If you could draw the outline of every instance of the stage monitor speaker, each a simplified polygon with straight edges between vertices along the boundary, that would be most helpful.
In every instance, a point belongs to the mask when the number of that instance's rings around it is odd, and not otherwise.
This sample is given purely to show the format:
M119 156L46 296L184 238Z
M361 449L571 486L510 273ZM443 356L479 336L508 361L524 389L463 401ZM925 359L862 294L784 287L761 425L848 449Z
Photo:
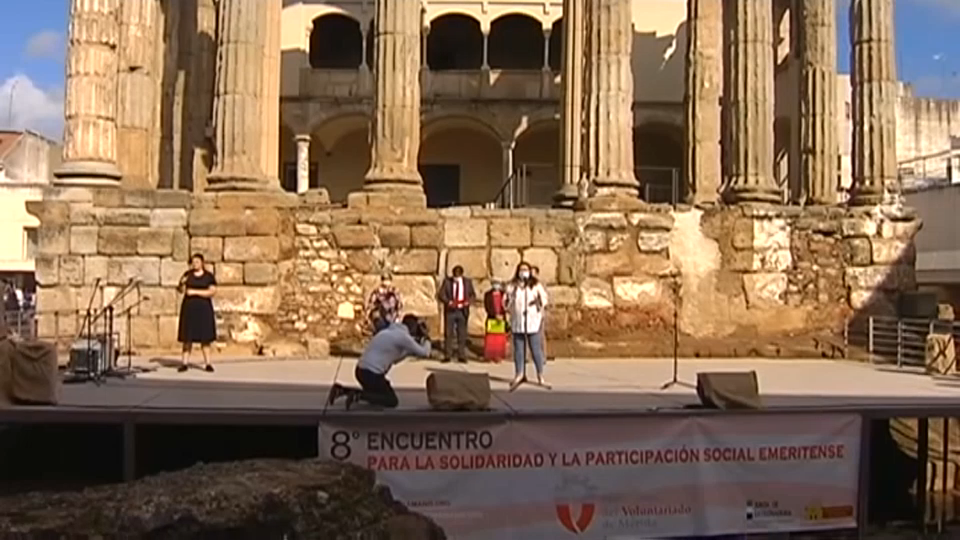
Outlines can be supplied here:
M899 298L899 314L901 318L923 319L927 320L932 319L937 319L939 315L938 301L936 293L924 292L903 292Z
M441 410L476 411L489 409L491 397L491 390L489 378L486 373L475 373L444 371L438 371L430 374L426 381L426 390L429 403L434 410Z
M759 394L758 378L755 371L747 372L702 372L697 374L697 393L704 407L727 410L761 409L762 404Z

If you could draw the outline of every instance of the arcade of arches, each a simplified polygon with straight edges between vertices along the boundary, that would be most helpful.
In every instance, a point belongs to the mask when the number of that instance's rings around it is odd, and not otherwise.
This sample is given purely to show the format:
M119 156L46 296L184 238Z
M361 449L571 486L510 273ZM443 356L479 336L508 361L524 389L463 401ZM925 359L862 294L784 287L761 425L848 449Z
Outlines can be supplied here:
M528 206L549 206L559 184L559 124L553 120L530 125L512 141L503 141L492 128L477 118L449 116L428 122L423 126L419 162L429 206L472 205L484 204L496 200L507 177L512 173L522 178L525 196L521 203ZM368 121L364 116L350 115L326 122L313 131L309 138L310 188L325 187L332 201L344 202L350 192L361 189L370 161ZM679 178L683 158L682 127L662 124L644 124L634 129L634 156L641 187L641 198L651 202L670 202L677 199L671 188ZM281 136L281 175L285 190L296 191L297 136L288 128L283 126Z

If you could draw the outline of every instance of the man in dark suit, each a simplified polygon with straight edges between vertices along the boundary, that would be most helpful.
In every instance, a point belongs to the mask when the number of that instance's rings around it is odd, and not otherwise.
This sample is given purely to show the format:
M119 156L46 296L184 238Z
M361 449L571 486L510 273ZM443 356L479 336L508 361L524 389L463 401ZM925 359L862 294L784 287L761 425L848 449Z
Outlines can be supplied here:
M452 359L454 342L456 339L457 347L457 357L460 363L466 363L467 324L469 317L470 304L476 299L476 294L471 280L463 276L463 267L458 265L453 268L451 277L447 277L441 286L438 296L440 301L444 307L445 321L445 356L443 362L448 362Z

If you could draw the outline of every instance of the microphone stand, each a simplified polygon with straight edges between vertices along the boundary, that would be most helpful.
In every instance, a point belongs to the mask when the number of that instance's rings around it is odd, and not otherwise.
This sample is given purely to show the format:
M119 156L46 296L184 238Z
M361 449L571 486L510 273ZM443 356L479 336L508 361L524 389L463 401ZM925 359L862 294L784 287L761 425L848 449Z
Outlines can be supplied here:
M675 386L680 386L692 389L696 389L696 385L683 381L679 377L679 304L681 297L680 293L681 285L679 274L674 274L671 284L671 288L673 293L673 347L672 370L672 378L668 381L662 384L660 388L661 391L669 389Z
M134 377L138 374L153 372L155 368L134 367L132 364L133 351L132 344L132 312L142 304L150 299L148 297L142 296L120 313L126 320L126 353L127 359L126 366L119 366L119 353L114 357L117 361L111 361L110 367L103 375L120 379L125 379L128 377Z

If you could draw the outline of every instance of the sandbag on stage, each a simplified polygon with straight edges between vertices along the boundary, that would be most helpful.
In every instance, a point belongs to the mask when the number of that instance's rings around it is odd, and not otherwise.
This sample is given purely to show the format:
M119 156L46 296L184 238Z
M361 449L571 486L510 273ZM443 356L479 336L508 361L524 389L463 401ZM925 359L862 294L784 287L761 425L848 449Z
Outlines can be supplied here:
M431 372L426 381L426 390L429 403L433 409L445 411L473 411L488 410L491 397L491 392L489 378L486 373L477 373L455 372Z
M51 343L39 341L12 342L12 352L10 360L11 382L11 399L16 403L39 405L55 405L59 403L60 387L60 378L58 370L58 359L56 347Z

